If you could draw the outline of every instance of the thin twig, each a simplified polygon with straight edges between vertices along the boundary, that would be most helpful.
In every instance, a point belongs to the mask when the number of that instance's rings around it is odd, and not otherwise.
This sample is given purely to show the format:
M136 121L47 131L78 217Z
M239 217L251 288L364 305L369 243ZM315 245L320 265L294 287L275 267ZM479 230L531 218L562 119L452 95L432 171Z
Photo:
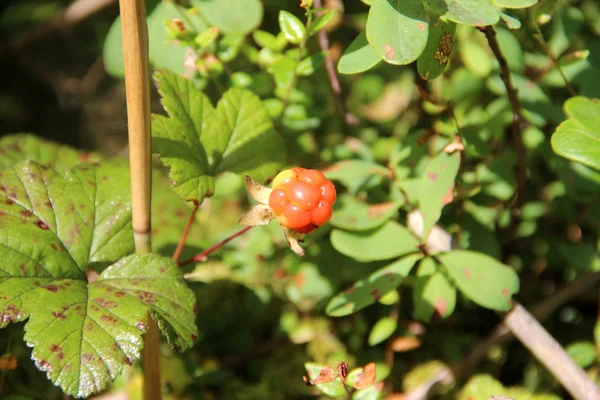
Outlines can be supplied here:
M526 151L522 137L523 125L523 119L521 113L521 106L517 91L513 86L507 61L502 52L496 37L496 32L492 26L487 26L478 28L486 37L491 50L499 63L501 71L501 77L506 88L508 98L511 105L513 117L512 120L512 135L517 157L516 174L517 188L515 206L518 211L525 202L525 195L527 175L527 168ZM517 212L516 218L520 214Z
M426 400L432 388L441 382L449 380L457 380L465 376L482 360L486 357L490 348L502 345L515 338L514 337L508 326L503 322L496 326L484 341L479 343L459 362L448 368L442 369L426 382L404 395L406 400ZM536 306L532 308L532 314L537 320L542 322L558 309L575 298L595 287L600 281L600 272L584 274L555 292L549 297Z
M329 41L326 30L323 27L318 33L320 48L326 54L325 65L333 92L336 100L344 115L345 122L349 125L357 125L359 122L358 118L353 114L348 111L342 98L341 87L330 52L329 53L330 48ZM322 0L314 0L314 8L322 8Z
M247 226L240 230L223 240L191 258L180 262L177 264L181 267L193 263L206 261L208 255L222 247L229 242L234 239L244 234L248 231L254 227L252 226ZM183 276L187 279L194 276L192 272L191 274L186 274Z
M547 56L552 60L553 64L556 68L563 79L565 83L567 89L572 96L576 96L577 94L558 62L557 58L553 55L546 42L543 35L538 23L537 22L533 24L536 31L536 35L534 36L540 44Z
M180 239L172 257L173 261L177 262L179 259L183 250L185 243L190 231L192 225L195 220L196 214L199 208L199 204L195 203L185 228Z

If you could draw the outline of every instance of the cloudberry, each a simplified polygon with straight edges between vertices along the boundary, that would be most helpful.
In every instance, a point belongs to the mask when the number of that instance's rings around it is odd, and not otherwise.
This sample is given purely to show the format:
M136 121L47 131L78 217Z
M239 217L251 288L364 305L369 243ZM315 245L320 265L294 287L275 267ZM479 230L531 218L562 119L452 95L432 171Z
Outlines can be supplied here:
M280 224L302 234L310 233L330 220L332 213L332 207L336 199L336 190L332 182L326 179L321 171L295 167L279 173L273 180L272 186L273 190L269 197L269 206Z

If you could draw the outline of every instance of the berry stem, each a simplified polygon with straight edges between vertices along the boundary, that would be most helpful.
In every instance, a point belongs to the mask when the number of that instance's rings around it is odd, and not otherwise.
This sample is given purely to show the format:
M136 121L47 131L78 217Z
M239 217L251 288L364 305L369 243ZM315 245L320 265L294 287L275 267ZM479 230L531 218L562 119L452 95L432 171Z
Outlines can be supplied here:
M237 237L243 235L255 226L247 226L218 243L214 245L193 257L189 259L180 262L177 264L181 267L195 262L201 262L206 261L208 255L222 247L229 242Z
M180 257L184 247L185 243L190 231L190 229L195 219L196 214L199 208L199 204L195 203L185 228L180 239L172 257L173 261L177 262Z

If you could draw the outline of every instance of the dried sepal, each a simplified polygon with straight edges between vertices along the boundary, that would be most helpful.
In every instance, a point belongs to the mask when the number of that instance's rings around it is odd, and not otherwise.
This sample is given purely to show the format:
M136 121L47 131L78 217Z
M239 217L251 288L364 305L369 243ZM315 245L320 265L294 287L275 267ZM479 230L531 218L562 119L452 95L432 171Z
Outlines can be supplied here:
M304 255L304 249L300 246L300 242L303 242L305 235L297 232L284 226L284 231L286 239L290 247L297 255L302 256Z
M246 189L250 196L259 203L264 205L268 205L269 201L269 197L272 191L272 189L262 185L254 181L250 176L246 175L245 178L245 183Z
M320 384L328 383L333 381L336 377L336 376L331 368L327 367L320 370L319 375L315 379L311 380L306 376L302 376L304 381L307 386L314 386Z
M370 386L375 382L376 376L376 370L375 363L371 362L371 363L366 364L355 383L353 386L356 389L363 389Z
M240 225L251 226L267 225L275 216L272 212L268 205L262 204L257 204L251 208L241 216L238 222Z

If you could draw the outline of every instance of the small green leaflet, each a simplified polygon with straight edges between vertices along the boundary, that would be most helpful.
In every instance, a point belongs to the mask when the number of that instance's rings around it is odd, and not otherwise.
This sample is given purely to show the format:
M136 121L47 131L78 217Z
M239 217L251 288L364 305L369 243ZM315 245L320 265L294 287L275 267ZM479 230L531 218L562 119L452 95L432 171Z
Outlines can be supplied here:
M148 311L159 321L159 326L175 348L182 350L190 347L195 336L194 295L186 286L179 268L171 259L156 255L128 256L134 249L131 221L130 185L127 163L121 159L96 165L79 165L62 174L30 161L24 161L0 173L0 323L0 327L27 320L24 339L33 350L32 357L40 370L46 371L49 378L67 394L82 397L101 391L121 373L123 364L130 364L137 360L142 344L142 334L146 331ZM87 281L88 268L103 269L110 264L93 283Z
M369 43L367 40L365 31L362 31L354 40L344 52L338 63L338 71L342 74L354 74L366 71L378 64L382 59L381 57Z
M381 296L398 287L409 274L415 264L422 256L419 254L413 254L402 258L374 272L367 278L356 282L353 286L331 299L326 308L326 313L330 316L338 317L348 315L360 310L378 301Z
M421 321L428 322L440 318L446 318L452 314L454 310L456 302L456 289L443 273L439 269L432 257L422 260L417 270L417 278L413 290L414 316Z
M564 110L569 118L558 126L551 140L552 146L556 153L570 160L579 162L593 168L600 170L600 101L596 99L591 99L579 96L567 100L564 105Z
M468 298L480 306L499 311L508 311L512 305L512 295L518 292L520 283L518 276L513 269L482 253L463 250L457 250L441 254L437 256L439 260L460 291Z
M153 141L153 151L159 154L165 165L170 168L171 189L183 200L201 203L205 197L211 197L214 192L214 179L218 173L227 171L252 176L255 181L263 181L277 172L285 158L286 152L284 142L274 129L265 107L257 96L245 89L234 88L227 91L214 108L207 97L195 88L192 82L165 70L160 70L155 74L158 90L162 97L162 103L169 116L153 115L152 127Z

